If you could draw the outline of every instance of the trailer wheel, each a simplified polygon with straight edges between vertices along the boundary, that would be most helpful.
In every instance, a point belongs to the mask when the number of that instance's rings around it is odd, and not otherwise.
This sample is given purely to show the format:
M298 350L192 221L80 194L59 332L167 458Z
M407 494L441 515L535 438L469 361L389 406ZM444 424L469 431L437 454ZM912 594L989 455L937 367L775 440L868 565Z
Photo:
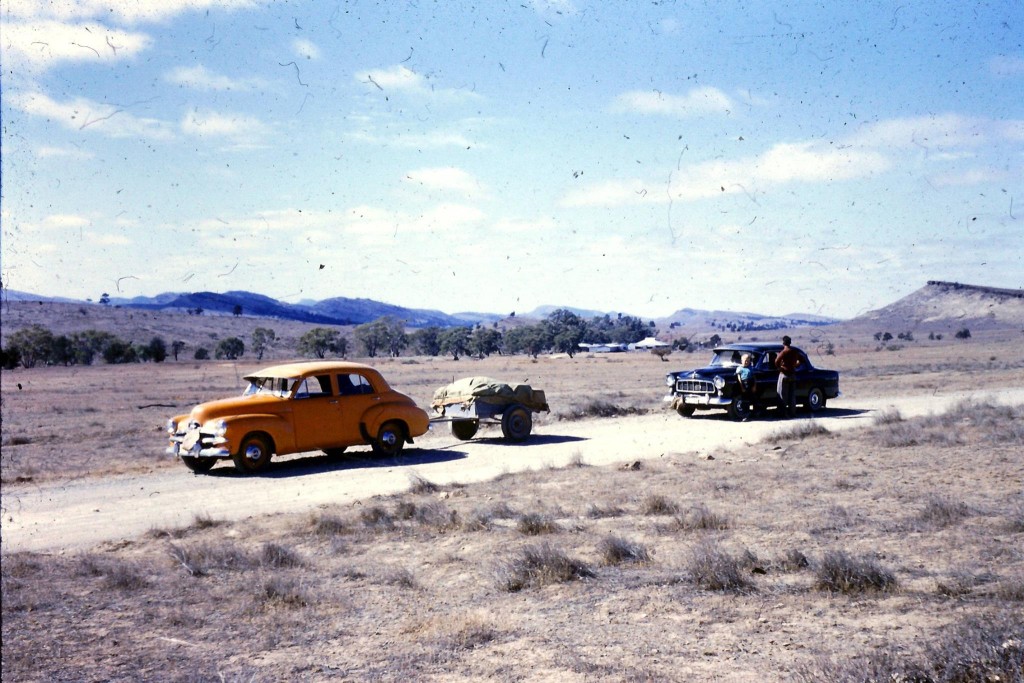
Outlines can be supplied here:
M503 413L501 423L503 435L510 441L520 442L529 437L532 429L532 416L529 410L521 406L516 406L508 409Z
M470 440L477 433L479 424L477 420L455 420L451 422L451 432L458 440Z

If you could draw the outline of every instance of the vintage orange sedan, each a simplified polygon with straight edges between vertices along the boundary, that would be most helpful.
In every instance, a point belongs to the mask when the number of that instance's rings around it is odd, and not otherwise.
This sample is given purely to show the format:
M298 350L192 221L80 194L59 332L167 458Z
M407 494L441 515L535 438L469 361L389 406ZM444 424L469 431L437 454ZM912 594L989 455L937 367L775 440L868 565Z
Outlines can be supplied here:
M190 413L169 419L167 429L171 442L167 452L181 458L182 462L194 472L207 472L218 460L231 458L238 472L253 473L265 468L274 454L281 455L320 449L330 455L339 454L350 446L369 444L377 454L393 456L401 452L404 444L425 433L429 427L429 416L409 397L392 389L376 369L359 363L318 361L278 365L262 369L245 378L249 383L242 396L203 403L194 407Z

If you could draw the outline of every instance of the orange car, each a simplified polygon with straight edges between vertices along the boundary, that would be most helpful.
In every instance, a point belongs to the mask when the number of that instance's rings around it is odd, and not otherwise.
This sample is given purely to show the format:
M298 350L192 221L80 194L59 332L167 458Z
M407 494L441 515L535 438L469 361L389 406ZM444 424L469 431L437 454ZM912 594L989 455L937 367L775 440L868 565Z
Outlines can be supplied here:
M248 473L258 472L268 464L273 454L282 455L319 449L329 454L339 454L349 446L370 444L375 452L387 456L397 455L406 443L425 433L430 425L428 415L409 397L392 389L377 370L362 364L346 362L306 362L267 367L245 378L249 383L242 396L203 403L194 407L190 413L172 418L166 427L172 443L167 452L179 457L194 472L207 472L218 460L231 458L237 471Z

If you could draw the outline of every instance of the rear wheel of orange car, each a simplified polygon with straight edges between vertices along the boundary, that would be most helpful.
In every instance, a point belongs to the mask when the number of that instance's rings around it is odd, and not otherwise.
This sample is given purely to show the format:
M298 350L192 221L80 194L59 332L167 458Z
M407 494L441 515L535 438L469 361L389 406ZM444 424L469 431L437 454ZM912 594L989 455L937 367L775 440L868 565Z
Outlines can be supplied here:
M272 456L272 449L266 437L258 434L246 436L238 450L232 457L236 470L243 473L255 473L264 469L270 461Z
M402 451L405 440L405 431L401 423L394 421L390 421L381 426L378 432L377 437L371 444L374 452L385 457L393 457L398 455Z
M187 468L196 473L203 473L207 472L213 467L216 462L216 460L212 458L200 458L189 456L182 456L182 461Z

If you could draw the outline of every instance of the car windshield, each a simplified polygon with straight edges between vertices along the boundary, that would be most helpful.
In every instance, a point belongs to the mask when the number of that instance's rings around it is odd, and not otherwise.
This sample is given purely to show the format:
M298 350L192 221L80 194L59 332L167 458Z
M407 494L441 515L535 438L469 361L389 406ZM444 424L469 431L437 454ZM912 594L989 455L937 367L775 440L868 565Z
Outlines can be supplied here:
M250 382L243 395L247 396L259 394L264 395L273 395L279 397L287 397L291 392L296 380L287 378L261 377L252 377L248 378Z
M709 366L732 367L742 365L742 358L745 352L734 350L724 350L716 350ZM756 355L754 358L756 362Z

